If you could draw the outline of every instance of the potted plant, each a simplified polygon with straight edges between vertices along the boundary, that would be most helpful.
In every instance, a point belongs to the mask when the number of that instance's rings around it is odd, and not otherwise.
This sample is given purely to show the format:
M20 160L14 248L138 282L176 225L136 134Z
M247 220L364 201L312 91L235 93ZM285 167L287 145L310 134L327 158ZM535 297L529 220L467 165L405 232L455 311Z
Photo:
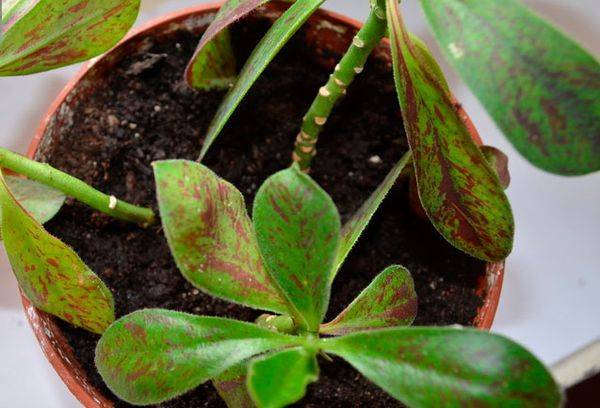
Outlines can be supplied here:
M413 180L413 207L423 211L438 232L456 248L485 261L501 262L511 250L513 229L511 209L501 188L506 181L505 158L498 150L477 147L439 69L423 44L405 30L396 1L373 1L371 13L305 114L292 156L294 165L266 179L282 156L265 157L261 150L273 142L270 137L245 146L245 158L223 131L236 120L232 113L277 53L303 24L312 25L303 41L316 46L315 72L337 59L330 43L353 35L348 26L333 25L326 15L309 20L322 1L298 1L288 7L274 2L241 23L264 16L276 19L236 77L235 64L245 60L249 50L234 47L259 32L263 21L236 34L231 24L265 2L231 1L221 8L204 34L185 75L189 84L202 91L193 93L171 75L183 58L169 59L169 53L183 52L192 32L204 29L207 18L180 16L148 29L146 37L126 41L93 66L76 84L44 130L43 144L35 156L109 188L114 195L106 195L60 170L2 150L0 166L29 178L6 176L0 186L3 240L22 289L33 304L71 324L41 321L53 327L45 341L64 343L63 333L76 345L96 344L97 337L76 332L72 324L103 335L96 350L97 368L110 388L123 399L142 404L164 401L211 379L230 406L279 406L298 401L317 374L315 356L339 355L394 397L415 406L475 402L492 405L504 402L548 406L557 405L561 397L550 375L532 355L508 340L487 333L455 328L403 328L414 319L414 293L409 272L398 265L384 270L339 317L321 327L335 273L372 219L400 176ZM516 2L501 7L492 1L471 3L422 1L436 31L445 41L458 69L485 86L476 91L509 136L533 162L549 170L579 175L599 168L594 148L597 109L572 101L594 101L593 86L598 77L598 63ZM318 136L335 120L334 106L346 92L351 100L352 82L388 30L391 43L392 68L410 150L390 164L383 179L355 213L343 207L344 229L332 200L305 171L324 183L344 184L353 174L328 178L319 175L319 159L334 157L314 153ZM4 37L0 41L0 75L32 73L88 58L110 47L132 23L139 2L10 2L2 20ZM193 149L166 150L151 128L163 127L162 111L176 109L168 118L184 134L193 118L188 109L207 109L231 86L206 133L200 153L203 162L222 173L235 173L237 163L246 161L236 174L249 196L256 194L253 222L246 214L242 194L202 165L186 161L159 160L153 166L161 218L171 254L189 282L177 296L202 299L204 309L190 311L239 317L257 324L152 309L135 312L115 321L113 293L70 248L39 225L58 211L66 195L109 215L141 226L124 226L73 203L47 227L86 255L96 265L117 295L117 308L128 309L132 298L143 296L145 280L125 275L137 261L156 274L155 257L161 261L156 211L115 198L118 193L152 206L148 156L163 160L181 151L184 159ZM475 61L520 62L503 76L475 69L472 50L481 50L475 39L482 33L501 41L490 55L479 54ZM127 81L124 92L112 88L100 93L96 83L111 68ZM81 392L84 383L68 373L83 402L93 407L111 404L91 388ZM259 317L244 308L229 308L200 292L278 314ZM355 387L345 396L352 402L387 401L385 395L364 393ZM517 70L520 88L501 87L502 105L488 88L503 82ZM163 299L171 276L163 276L160 285L152 285L148 298ZM446 32L445 15L477 35ZM552 43L531 42L531 26L550 34ZM338 380L349 370L336 360L326 378ZM378 253L371 250L353 265L376 264ZM567 47L572 54L567 72L556 54ZM275 119L266 115L255 121L251 112L245 123L268 124ZM336 201L346 200L358 190L336 190ZM156 80L156 71L169 74L156 89L146 86ZM74 141L78 131L83 145L61 146L62 137ZM366 134L348 132L350 141L363 144ZM281 116L294 109L283 94ZM366 160L375 167L384 160L373 154ZM377 49L377 58L385 63L386 46ZM519 95L529 89L539 105ZM521 37L508 29L509 23L519 24ZM209 148L213 144L224 143L212 158ZM359 386L371 392L367 381L356 376ZM553 78L553 86L540 86L540 79ZM177 103L166 95L174 90L182 100ZM169 40L152 44L152 33ZM110 108L100 105L113 97L117 102ZM135 287L115 286L129 278ZM260 113L278 112L273 103ZM382 150L395 153L392 140ZM81 98L98 99L84 107ZM373 244L379 249L387 242L381 238ZM63 371L68 357L56 363ZM152 102L152 111L137 109ZM194 394L211 395L205 387ZM339 340L318 337L339 334ZM98 137L106 129L112 138ZM264 386L278 382L275 391ZM434 291L437 280L426 283ZM80 225L83 218L93 225Z

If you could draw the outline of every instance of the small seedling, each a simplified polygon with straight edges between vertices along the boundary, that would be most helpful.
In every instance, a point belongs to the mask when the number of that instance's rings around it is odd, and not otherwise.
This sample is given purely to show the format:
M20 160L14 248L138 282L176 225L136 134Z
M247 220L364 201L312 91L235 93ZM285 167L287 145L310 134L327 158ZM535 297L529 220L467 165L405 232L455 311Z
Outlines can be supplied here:
M167 239L180 270L195 286L212 295L251 307L277 313L260 316L255 324L216 317L198 316L166 310L152 309L137 311L118 320L106 330L96 348L96 365L105 382L116 395L128 402L141 405L157 403L176 397L211 379L230 406L281 407L296 402L304 396L307 386L318 379L318 356L334 355L345 359L366 377L397 399L411 406L557 406L560 394L552 378L541 363L528 352L508 339L481 331L459 328L409 328L417 313L417 297L410 273L402 266L392 265L379 274L344 311L328 323L323 323L335 274L347 253L342 245L342 230L338 211L327 193L295 165L268 178L258 191L253 205L253 220L248 216L242 194L203 165L194 162L175 160L154 163L160 211Z

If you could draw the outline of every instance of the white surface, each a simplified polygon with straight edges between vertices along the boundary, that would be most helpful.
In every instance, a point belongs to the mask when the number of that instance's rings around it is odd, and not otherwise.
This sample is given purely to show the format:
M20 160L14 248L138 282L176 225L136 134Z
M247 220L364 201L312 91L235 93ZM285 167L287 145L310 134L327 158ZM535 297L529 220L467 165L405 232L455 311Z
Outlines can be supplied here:
M600 174L577 178L564 178L543 173L527 163L504 138L472 95L448 67L444 65L453 91L468 111L486 142L500 148L510 156L513 181L508 193L512 202L517 227L515 250L508 260L504 287L494 329L522 343L549 364L553 363L583 345L600 336L600 297L597 293L600 289ZM64 408L79 406L44 358L29 328L20 305L16 283L8 268L3 249L0 258L0 407L27 408L33 407ZM24 152L41 118L52 100L78 68L72 67L53 72L18 78L0 78L0 100L1 146ZM600 10L597 0L526 0L527 4L552 20L596 55L600 55ZM409 28L420 36L439 54L423 19L417 0L405 0L403 7ZM144 0L144 8L137 24L195 3L189 0ZM368 10L366 0L329 0L325 7L363 20Z

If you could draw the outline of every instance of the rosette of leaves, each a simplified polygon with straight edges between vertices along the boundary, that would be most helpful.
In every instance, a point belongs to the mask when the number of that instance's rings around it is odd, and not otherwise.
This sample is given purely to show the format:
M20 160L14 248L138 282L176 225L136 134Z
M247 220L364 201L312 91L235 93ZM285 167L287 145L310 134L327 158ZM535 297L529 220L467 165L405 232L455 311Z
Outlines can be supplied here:
M124 401L140 405L158 403L178 396L211 379L230 407L281 407L302 399L308 385L318 379L318 356L337 356L346 360L366 377L399 400L411 406L557 406L561 397L554 381L539 361L527 351L506 338L471 329L445 328L409 328L416 314L417 299L410 273L399 265L390 266L378 275L339 316L323 324L329 301L332 279L351 245L343 245L344 237L370 215L377 199L370 199L349 228L342 228L337 209L328 194L295 165L268 178L256 194L251 220L241 193L233 186L199 163L173 159L154 163L159 206L168 243L180 270L195 286L214 296L271 313L263 315L254 323L155 309L141 310L121 318L110 326L99 341L96 351L96 365L107 386ZM406 161L401 161L387 179L393 179Z

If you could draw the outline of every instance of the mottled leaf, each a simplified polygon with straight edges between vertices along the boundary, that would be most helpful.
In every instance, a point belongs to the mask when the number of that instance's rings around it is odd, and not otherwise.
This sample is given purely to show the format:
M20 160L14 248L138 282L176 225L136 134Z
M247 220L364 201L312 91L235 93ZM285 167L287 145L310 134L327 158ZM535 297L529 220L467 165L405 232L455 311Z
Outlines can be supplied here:
M115 44L124 36L135 20L138 12L139 0L29 0L8 2L8 13L4 14L4 4L0 41L0 75L24 75L49 70L89 59L107 50Z
M511 178L510 173L508 168L508 164L509 160L507 155L497 148L490 146L484 145L479 147L480 148L484 156L493 169L495 170L498 177L503 188L506 189L510 184Z
M390 190L411 159L411 155L406 153L402 158L390 171L381 183L355 214L349 219L342 229L340 247L337 255L335 271L332 276L332 280L355 244Z
M322 4L324 0L296 0L272 26L260 42L255 48L242 69L235 84L226 96L215 116L205 137L200 156L200 160L204 157L211 145L217 137L241 101L254 83L285 44L318 7Z
M185 160L168 160L153 163L159 208L166 238L179 270L195 286L212 295L255 308L284 313L288 312L286 302L279 294L265 270L261 258L252 223L248 215L242 194L232 185L219 177L206 167L198 163Z
M249 367L247 381L249 394L260 408L281 408L298 401L306 394L306 388L309 384L318 380L319 370L315 353L303 348L296 348L281 351L252 360Z
M254 204L253 216L259 245L267 270L281 289L290 304L296 323L305 329L316 332L326 312L330 295L333 266L338 249L340 234L340 218L333 201L309 176L303 173L295 165L290 168L279 172L267 179L257 192Z
M233 85L237 76L236 67L236 61L231 42L229 30L224 30L215 36L214 39L205 45L200 53L196 54L187 69L186 76L188 83L193 87L201 90L226 89Z
M389 327L410 326L413 322L417 313L417 297L412 276L408 270L398 265L394 265L387 268L376 277L369 286L362 291L355 300L332 321L321 326L320 333L330 335L344 335L349 333Z
M235 60L231 51L228 28L232 24L270 0L228 0L221 7L212 22L204 33L192 58L186 70L185 76L189 85L195 88L204 89L211 86L209 81L207 84L207 79L221 79L217 84L223 83L223 78L228 78L232 83L235 79Z
M482 260L495 261L504 259L512 249L514 226L510 205L496 175L479 150L446 91L430 69L424 69L403 25L397 1L387 0L387 7L395 80L407 135L412 152L419 195L424 208L436 229L451 243L458 248Z
M7 175L4 178L9 189L18 203L38 222L42 224L48 221L56 215L64 203L66 196L61 192L34 181L20 177ZM0 214L0 224L2 219Z
M345 359L366 377L394 397L410 407L507 407L558 408L561 399L560 392L551 375L538 359L522 347L503 337L472 329L424 328L393 328L352 334L344 337L322 340L324 349Z
M252 324L222 318L199 316L174 311L155 309L147 309L134 312L118 320L108 328L97 345L95 361L98 371L109 388L120 398L130 403L144 405L165 401L192 389L252 356L282 347L302 344L303 338L275 333Z
M5 248L11 265L22 290L36 307L60 318L74 325L101 334L114 319L114 304L111 292L105 285L84 263L72 249L45 231L42 226L21 207L12 194L0 173L0 202L2 210L2 221L1 230Z
M600 170L600 65L597 60L569 38L515 0L422 0L425 13L445 54L515 147L533 164L547 171L567 175L578 175Z
M222 373L212 380L213 384L219 395L225 402L228 408L253 408L256 406L253 401L248 392L246 384L248 362L246 360L235 365Z
M450 93L449 86L441 68L431 53L425 42L418 37L414 33L409 33L410 40L415 47L416 54L421 58L420 64L425 68L429 69L430 71L435 77L439 82L446 92Z

